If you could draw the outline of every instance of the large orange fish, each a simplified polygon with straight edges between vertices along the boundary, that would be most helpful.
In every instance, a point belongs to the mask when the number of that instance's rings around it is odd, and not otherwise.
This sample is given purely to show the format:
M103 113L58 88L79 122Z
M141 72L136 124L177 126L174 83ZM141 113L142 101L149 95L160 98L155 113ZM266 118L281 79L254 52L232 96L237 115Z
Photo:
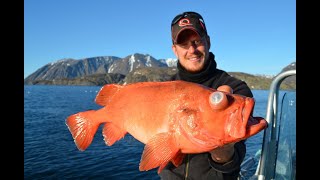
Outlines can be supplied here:
M90 145L99 126L104 122L103 133L104 141L109 147L122 138L129 132L134 138L145 144L139 167L140 171L144 171L159 167L158 172L159 174L170 160L177 166L182 162L183 158L186 153L199 153L208 152L216 148L229 143L240 141L256 134L267 127L267 121L260 117L251 117L254 106L254 99L240 95L232 94L232 89L222 90L209 88L199 84L182 81L169 81L165 82L142 82L125 85L111 84L103 86L96 96L95 102L103 107L98 110L91 110L77 113L68 117L66 123L79 150L83 151Z

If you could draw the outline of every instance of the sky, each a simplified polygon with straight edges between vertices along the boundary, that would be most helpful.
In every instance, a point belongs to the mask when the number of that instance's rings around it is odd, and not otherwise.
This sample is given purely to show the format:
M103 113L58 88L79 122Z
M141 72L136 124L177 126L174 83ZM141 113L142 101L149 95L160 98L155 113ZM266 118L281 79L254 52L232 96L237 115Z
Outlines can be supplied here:
M171 48L172 44L170 26L172 19L178 14L185 11L196 11L203 16L211 42L210 51L216 56L217 68L230 72L242 72L251 74L276 75L286 66L296 61L296 0L290 0L197 0L74 0L24 0L24 79L28 76L46 64L66 58L79 59L102 56L116 56L122 58L135 53L148 54L157 59L176 58Z

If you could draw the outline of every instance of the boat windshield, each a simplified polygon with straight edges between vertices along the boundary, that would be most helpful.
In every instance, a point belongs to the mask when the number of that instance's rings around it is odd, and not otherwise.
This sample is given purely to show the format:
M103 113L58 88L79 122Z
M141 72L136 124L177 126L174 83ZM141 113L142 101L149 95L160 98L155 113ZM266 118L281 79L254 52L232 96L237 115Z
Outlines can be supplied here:
M276 162L275 169L275 179L286 179L290 180L295 179L296 165L296 92L287 92L283 97L281 104L281 110L279 114L279 127L278 142Z

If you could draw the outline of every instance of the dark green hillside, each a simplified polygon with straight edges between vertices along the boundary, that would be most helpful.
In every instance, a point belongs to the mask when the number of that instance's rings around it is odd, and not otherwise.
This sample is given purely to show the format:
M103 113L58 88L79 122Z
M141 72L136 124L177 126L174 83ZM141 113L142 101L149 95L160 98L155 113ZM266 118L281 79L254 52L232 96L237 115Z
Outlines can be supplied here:
M253 75L245 73L237 72L228 72L230 75L246 82L248 86L252 89L270 89L271 84L274 77L269 77L258 75ZM296 81L287 81L285 80L281 83L280 88L280 89L285 90L296 89ZM290 78L289 76L288 78Z
M245 73L237 72L228 72L230 75L239 79L246 82L248 86L252 89L269 89L272 80L273 79L262 76L257 76Z

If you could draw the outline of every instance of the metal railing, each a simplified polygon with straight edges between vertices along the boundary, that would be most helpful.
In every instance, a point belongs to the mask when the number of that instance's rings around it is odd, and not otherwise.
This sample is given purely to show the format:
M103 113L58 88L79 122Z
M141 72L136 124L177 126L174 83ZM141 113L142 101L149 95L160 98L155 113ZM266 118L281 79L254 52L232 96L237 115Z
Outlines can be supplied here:
M257 168L255 175L259 180L269 180L274 179L275 175L276 158L277 142L278 144L277 137L277 116L277 111L278 107L277 107L279 100L278 98L279 94L280 86L283 80L288 77L296 74L296 70L288 70L277 75L272 82L270 88L267 107L266 119L268 123L268 128L264 132L264 137L262 147L261 156Z

